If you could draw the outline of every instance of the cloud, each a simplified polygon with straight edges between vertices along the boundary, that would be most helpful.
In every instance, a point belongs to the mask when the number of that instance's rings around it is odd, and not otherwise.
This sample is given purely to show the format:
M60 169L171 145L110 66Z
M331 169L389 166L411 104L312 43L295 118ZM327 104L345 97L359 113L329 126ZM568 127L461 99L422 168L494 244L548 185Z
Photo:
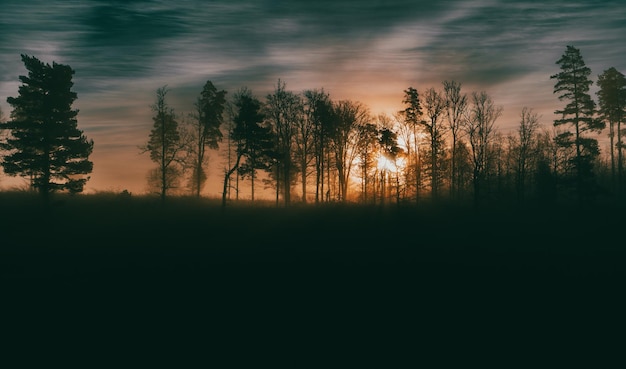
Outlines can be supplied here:
M261 97L272 90L278 77L286 82L289 89L324 88L334 98L359 100L376 109L391 111L399 107L404 89L410 86L418 88L438 87L444 79L460 81L467 90L482 89L495 94L495 103L506 105L502 124L516 124L518 107L529 104L549 122L559 101L551 95L553 83L548 77L558 70L555 63L569 43L579 47L594 76L612 66L626 73L626 44L622 41L626 30L626 9L621 1L515 1L511 0L445 1L400 0L396 1L362 0L260 0L256 1L70 0L63 1L21 0L2 5L0 23L0 106L7 117L10 111L5 98L17 94L18 76L25 73L19 54L27 53L46 61L67 64L75 69L75 88L78 93L79 124L102 143L95 148L97 160L105 160L98 150L107 147L108 154L116 144L131 148L144 141L151 123L151 108L156 88L166 84L170 87L169 102L180 114L190 110L207 79L231 94L245 85Z

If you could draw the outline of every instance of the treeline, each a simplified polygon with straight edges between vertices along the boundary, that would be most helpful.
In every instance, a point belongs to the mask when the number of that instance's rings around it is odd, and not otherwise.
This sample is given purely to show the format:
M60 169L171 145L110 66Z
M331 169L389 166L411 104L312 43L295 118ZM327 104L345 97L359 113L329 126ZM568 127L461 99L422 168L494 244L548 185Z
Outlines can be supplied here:
M555 81L553 93L565 104L550 127L543 127L533 107L524 107L519 113L519 124L514 132L504 135L497 130L496 123L503 110L486 91L464 91L460 82L446 80L439 86L419 90L411 86L404 90L403 109L392 115L373 115L364 104L351 100L335 100L323 88L292 92L280 78L272 91L261 99L245 86L230 94L207 81L197 99L194 113L179 116L167 102L167 85L157 89L153 112L153 127L141 152L148 153L156 166L148 176L149 186L164 199L169 195L192 194L199 197L207 182L208 150L220 150L224 155L222 185L222 205L229 199L238 199L245 181L253 202L259 187L273 190L276 205L287 205L297 202L354 202L370 204L415 204L425 201L533 203L549 204L559 202L591 203L601 196L621 196L624 192L622 124L626 110L626 77L614 68L607 69L597 77L597 104L590 94L591 73L577 48L569 45L557 63L561 71L549 77ZM34 187L48 191L52 188L43 186L58 170L34 170L23 162L22 155L25 150L17 133L35 128L18 128L19 116L31 114L28 106L19 104L18 98L8 98L15 110L3 127L11 131L1 146L10 153L2 160L6 173L30 176ZM598 141L590 134L603 132L609 126L610 154L602 156ZM79 192L76 180L71 185L61 187ZM20 87L20 96L30 80L20 77L25 86ZM77 178L75 172L63 178ZM78 151L88 154L85 146ZM47 163L60 161L42 160Z

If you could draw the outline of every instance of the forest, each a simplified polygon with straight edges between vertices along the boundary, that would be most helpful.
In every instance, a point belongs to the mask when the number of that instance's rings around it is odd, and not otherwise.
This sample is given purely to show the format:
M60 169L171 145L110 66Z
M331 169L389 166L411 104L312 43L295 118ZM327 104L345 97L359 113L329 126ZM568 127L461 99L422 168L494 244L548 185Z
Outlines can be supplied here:
M164 199L168 196L202 196L208 179L209 151L219 151L223 161L221 173L213 174L212 181L223 181L222 206L241 198L255 200L255 192L271 191L277 206L305 203L339 202L387 205L418 205L422 202L445 202L477 206L482 203L537 205L604 202L613 203L620 200L624 191L622 121L624 117L626 78L614 68L606 69L597 79L597 104L588 91L593 82L579 50L569 45L558 63L562 71L552 76L555 93L564 104L550 128L541 125L532 107L524 107L519 113L519 125L507 136L499 132L497 123L503 109L487 91L463 91L461 82L445 80L440 87L430 87L420 91L413 87L404 90L404 109L391 116L383 114L374 117L363 103L351 100L334 100L323 88L294 93L279 78L272 93L261 99L245 86L232 93L218 89L209 79L197 99L194 112L180 115L168 105L168 86L157 88L153 110L153 128L139 152L148 154L156 166L146 175L150 192ZM35 88L55 90L57 86L38 87L35 74L44 72L46 65L33 57L23 56L30 76L21 76L20 97L6 99L14 107L9 120L3 123L2 164L5 174L28 178L32 188L44 194L60 191L80 193L94 165L88 159L94 144L77 127L77 112L71 106L77 96L71 91L73 70L68 66L54 64L50 69L62 69L57 80L44 83L64 83L58 129L71 125L73 130L65 140L30 148L31 140L47 130L40 116L45 111L31 111L26 91ZM602 152L597 139L598 134L608 134L608 152ZM71 157L73 151L82 158Z
M598 77L598 104L589 94L591 71L586 66L578 49L569 46L559 63L562 71L550 77L555 80L554 92L565 104L551 127L542 127L532 107L524 107L519 113L519 124L514 133L503 135L497 130L497 121L503 110L486 91L465 92L458 81L443 81L441 88L431 87L420 91L410 86L404 92L403 109L393 116L384 115L372 116L367 106L352 100L335 101L321 88L297 93L287 90L285 83L279 79L272 93L261 100L245 87L235 92L227 102L225 90L218 91L208 80L196 104L197 111L180 127L176 114L166 105L166 85L157 91L153 130L146 151L150 151L152 160L158 165L149 177L153 191L164 197L169 193L199 195L206 180L205 149L217 149L221 143L224 162L223 201L239 198L241 181L247 181L251 192L245 197L254 201L257 188L273 190L276 205L289 205L294 202L312 203L343 202L366 204L418 204L422 201L443 201L476 205L486 202L521 204L615 201L624 190L623 153L624 75L611 67ZM609 153L602 153L595 136L604 132L608 125Z
M393 116L372 116L365 105L351 100L334 100L322 89L294 93L279 79L273 92L262 100L246 87L230 94L207 81L196 102L196 112L181 116L169 106L167 85L155 90L153 126L140 150L156 164L148 176L151 194L112 193L82 194L94 165L89 159L95 144L78 127L71 67L22 55L28 74L20 77L18 96L6 98L13 109L1 124L1 163L5 174L29 179L29 191L0 191L0 271L11 315L55 331L68 330L80 337L83 329L92 329L138 350L134 337L118 333L134 326L155 356L150 331L181 337L190 326L219 336L212 348L232 350L231 361L240 363L242 339L249 338L253 360L271 359L290 367L328 367L305 347L323 342L342 358L337 367L363 362L378 367L402 367L401 361L411 359L404 349L421 348L445 364L477 355L503 355L506 368L533 360L519 353L518 348L550 354L549 368L570 362L603 364L608 355L581 362L578 354L595 343L610 351L620 342L606 339L606 330L612 330L623 281L624 248L622 238L625 190L622 123L626 112L626 77L611 67L598 76L597 103L590 94L591 74L577 48L568 45L553 78L555 95L563 102L551 127L542 127L531 106L520 110L517 130L505 136L496 129L502 109L487 91L464 91L459 81L443 81L440 87L404 90L403 109ZM207 182L208 149L224 152L221 199L202 195ZM608 130L611 150L603 154L595 136ZM274 191L272 200L254 198L259 188ZM400 331L423 339L419 343L399 338ZM282 339L268 343L266 332L280 333ZM376 354L381 350L402 350L403 355ZM244 197L239 188L249 182L250 195ZM489 336L477 342L476 331ZM279 345L279 354L265 348Z

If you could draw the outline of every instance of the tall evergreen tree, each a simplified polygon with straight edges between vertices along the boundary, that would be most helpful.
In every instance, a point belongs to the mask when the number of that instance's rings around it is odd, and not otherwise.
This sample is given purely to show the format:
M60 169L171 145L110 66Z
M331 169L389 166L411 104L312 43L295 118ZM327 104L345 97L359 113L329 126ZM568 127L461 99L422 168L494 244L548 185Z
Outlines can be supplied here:
M46 202L51 192L66 190L72 193L81 193L88 179L85 175L91 173L94 164L88 159L93 149L93 140L88 140L77 126L78 109L72 109L73 102L77 99L77 94L72 89L73 85L72 78L75 72L70 66L56 63L50 64L41 61L34 57L22 54L21 58L28 72L28 76L20 76L21 85L18 90L19 96L7 98L7 102L13 107L9 121L0 126L10 133L0 148L9 151L2 163L5 173L12 176L18 175L30 178L31 186L42 194Z
M223 136L220 127L223 122L223 115L226 102L225 96L226 90L218 90L209 79L205 84L200 96L197 100L195 105L197 113L197 121L195 137L195 150L194 167L192 177L193 184L192 187L197 197L199 197L202 188L207 178L206 172L204 168L206 148L217 149Z
M406 108L400 112L404 117L404 122L411 127L413 134L413 152L412 165L414 173L415 195L416 202L418 204L421 185L421 168L418 141L418 127L424 122L423 119L422 103L417 89L410 87L404 91L404 97L402 102L406 105ZM406 144L410 147L411 143ZM409 157L411 156L409 151Z
M574 132L566 130L556 138L559 145L565 147L574 147L576 152L573 165L576 175L576 186L579 203L581 203L591 195L595 185L593 170L593 162L600 154L597 140L586 136L586 132L600 132L605 126L604 122L595 118L596 106L589 93L590 87L593 83L589 78L591 71L586 65L579 50L573 46L568 45L565 52L556 63L560 66L560 72L549 77L556 80L553 93L558 94L559 100L568 102L562 110L554 111L562 117L553 121L555 126L571 125Z
M603 120L609 123L610 153L611 159L611 171L613 182L617 182L619 192L623 191L623 162L622 149L623 149L621 124L624 120L626 116L626 76L613 67L611 67L598 76L597 83L599 87L597 94L599 101L599 112ZM615 148L617 148L617 175L616 177L615 152ZM617 143L615 143L615 128L617 131Z

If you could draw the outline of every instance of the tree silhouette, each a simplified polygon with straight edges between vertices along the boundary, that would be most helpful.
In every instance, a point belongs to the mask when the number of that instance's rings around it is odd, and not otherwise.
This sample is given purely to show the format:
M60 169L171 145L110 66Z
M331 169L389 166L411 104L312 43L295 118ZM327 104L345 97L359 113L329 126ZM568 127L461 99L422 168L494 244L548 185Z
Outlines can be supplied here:
M378 132L378 144L380 145L381 153L385 159L394 164L396 195L396 202L399 206L400 200L400 187L397 160L405 151L398 145L397 134L387 127L383 127ZM383 200L385 196L383 192L382 196Z
M376 169L376 156L379 147L378 142L378 137L379 131L377 126L371 123L367 123L359 130L359 134L357 138L357 147L359 162L359 166L361 174L361 183L362 201L366 204L368 201L368 187L371 169Z
M169 107L166 101L166 96L168 92L167 86L162 86L156 90L156 101L152 108L155 113L153 120L153 127L150 133L148 143L141 151L150 153L150 159L159 165L154 174L158 179L161 200L164 201L168 190L176 187L178 181L180 176L180 167L185 146L182 142L177 120L173 109Z
M515 161L515 170L516 190L519 202L524 202L526 193L526 185L528 174L532 165L532 160L537 158L533 151L535 151L535 140L536 132L539 126L539 116L534 112L532 108L523 107L520 116L520 121L517 132L517 139L513 148L516 154Z
M234 104L236 108L234 119L234 125L230 134L233 141L236 142L236 159L232 166L225 173L222 197L222 207L224 208L226 204L226 197L230 179L232 174L236 171L244 175L250 176L252 185L252 200L254 200L254 180L256 176L256 170L268 168L270 160L269 160L273 146L273 142L270 128L263 124L265 116L261 111L261 102L255 97L249 89L243 88L234 95ZM240 162L245 158L245 163Z
M333 148L339 183L339 193L341 201L347 201L348 181L353 162L358 155L358 150L356 150L357 140L361 127L367 123L370 118L369 111L363 103L347 100L340 100L335 106L337 117L337 124L334 128L331 134Z
M603 120L609 124L610 151L612 184L616 182L615 149L617 146L617 183L619 192L623 192L623 159L622 152L623 146L622 139L621 124L626 116L626 76L613 67L611 67L598 76L598 80L597 84L599 88L597 95L599 99L599 112ZM617 130L617 143L614 142L615 134L615 127Z
M21 57L29 76L19 76L22 85L18 89L19 96L7 98L7 102L13 107L10 120L0 126L10 133L0 147L9 152L2 163L5 173L12 176L18 175L30 178L32 187L38 190L46 203L51 192L66 190L72 193L82 192L83 188L89 177L83 176L92 172L93 164L88 158L93 149L93 140L88 140L77 127L77 109L72 109L72 105L77 98L77 94L72 90L74 70L69 65L44 63L36 58L22 53Z
M579 49L568 44L565 52L556 63L560 66L560 72L549 77L557 81L554 86L554 93L558 95L559 100L568 102L562 110L554 111L562 118L554 120L554 126L571 125L575 132L567 131L560 134L558 141L561 146L569 147L574 146L576 153L575 160L573 164L576 172L576 187L579 203L591 196L595 186L593 170L593 162L600 153L597 140L586 136L585 132L600 132L605 126L604 122L595 118L595 103L588 92L593 82L589 78L591 71L585 64Z
M413 165L416 203L418 204L421 185L421 168L417 129L423 122L422 118L423 114L422 109L422 103L419 97L419 92L414 87L408 87L404 92L404 97L402 102L406 105L406 108L400 112L403 115L405 124L409 125L413 132L413 159L412 157Z
M444 154L444 135L446 128L441 121L442 116L446 113L446 101L445 96L434 88L428 88L424 94L423 105L428 121L422 120L421 125L428 137L430 142L429 148L430 160L431 190L431 195L433 199L437 199L439 195L439 189L442 180L441 175L442 170L441 165L442 158Z
M330 141L330 135L337 121L333 103L328 93L322 90L307 90L304 93L308 110L308 114L314 127L314 149L316 180L315 204L320 203L320 194L324 195L324 170L329 168L330 164L329 155L330 150L329 145Z
M282 187L283 197L285 205L289 205L291 201L291 187L295 170L293 158L296 132L299 122L304 119L304 105L300 97L292 92L286 90L286 84L279 79L273 93L267 95L266 102L267 118L271 124L275 138L276 164L273 169L276 182L276 203L278 204L279 193Z
M202 91L195 104L197 116L196 115L197 123L195 127L195 150L194 167L192 177L193 185L192 187L197 197L200 197L200 193L203 186L206 181L207 177L204 167L206 148L213 149L217 149L223 136L222 132L220 128L223 122L223 116L226 99L225 100L226 91L217 89L209 79L205 84Z
M315 142L316 144L317 116L316 112L318 100L324 96L323 91L311 90L305 90L302 94L302 119L298 119L295 123L295 156L300 170L302 199L303 204L307 202L307 180L312 172L311 168L315 161L316 157Z
M473 169L473 175L472 179L474 190L474 204L479 205L482 195L481 191L484 183L487 167L489 157L488 157L490 145L494 138L494 123L500 116L503 110L501 106L496 106L491 97L484 91L479 92L473 92L471 96L471 104L470 115L464 127L468 135L471 150Z
M459 141L463 122L467 113L468 102L467 95L461 92L461 88L462 84L455 81L444 81L443 83L446 102L446 116L448 123L448 128L451 134L452 139L451 146L450 184L450 196L455 196L458 185L457 178L457 142Z

